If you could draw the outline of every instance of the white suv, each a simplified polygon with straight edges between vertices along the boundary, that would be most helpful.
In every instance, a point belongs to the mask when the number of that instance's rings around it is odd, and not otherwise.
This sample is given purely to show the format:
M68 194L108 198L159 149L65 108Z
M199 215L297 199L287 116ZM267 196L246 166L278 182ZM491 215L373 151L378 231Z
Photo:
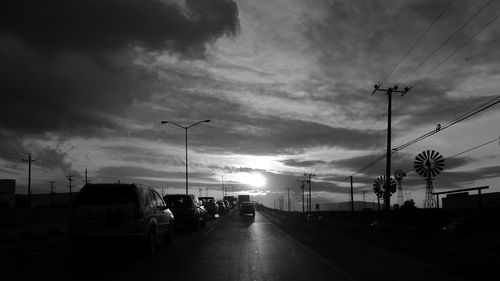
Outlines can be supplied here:
M92 243L103 242L113 242L119 239L133 239L140 242L149 253L156 251L159 238L163 239L167 244L171 243L173 236L173 227L174 217L159 194L155 189L131 184L86 184L78 193L72 206L68 229L69 234L77 249L87 249Z

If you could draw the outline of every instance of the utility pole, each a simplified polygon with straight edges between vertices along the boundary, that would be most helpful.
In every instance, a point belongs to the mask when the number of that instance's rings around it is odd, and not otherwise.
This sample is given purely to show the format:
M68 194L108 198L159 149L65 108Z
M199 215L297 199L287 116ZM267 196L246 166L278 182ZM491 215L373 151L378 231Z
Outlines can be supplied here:
M72 185L73 177L76 175L70 174L69 173L66 177L68 180L69 184L70 198L70 202L72 199Z
M54 187L55 189L54 185L55 181L50 181L51 186L50 189L51 190L50 193L51 207L53 207L54 203L54 197L53 199L54 193Z
M354 213L354 207L353 192L353 178L354 177L350 176L351 190L350 188L351 200L351 213Z
M28 153L28 159L22 159L23 162L28 162L28 207L31 208L31 163L36 161L36 159L32 158L31 153Z
M88 180L88 172L86 168L85 171L85 178L84 183L87 184L91 182Z
M312 212L312 204L311 187L311 177L317 175L313 174L309 173L310 174L305 174L303 175L307 177L306 183L307 181L309 188L308 208L308 213Z
M296 181L301 183L300 189L301 187L302 199L302 211L304 214L305 210L305 206L304 193L304 189L305 185L304 187L305 180L298 180Z
M365 204L366 200L365 202L366 198L366 191L364 190L362 191L363 201L363 208L367 207L365 206L366 202Z
M287 204L288 208L287 209L289 213L291 210L291 205L290 192L290 188L288 187L284 189L288 190L287 191Z
M394 93L401 93L401 96L403 96L413 87L409 86L406 87L402 90L398 90L398 86L396 85L391 88L383 89L380 88L381 84L375 84L373 89L372 95L379 91L385 92L388 97L388 115L387 138L387 147L386 170L386 178L384 190L384 206L385 210L390 210L390 199L391 193L390 193L391 171L390 173L391 165L391 117L392 95Z

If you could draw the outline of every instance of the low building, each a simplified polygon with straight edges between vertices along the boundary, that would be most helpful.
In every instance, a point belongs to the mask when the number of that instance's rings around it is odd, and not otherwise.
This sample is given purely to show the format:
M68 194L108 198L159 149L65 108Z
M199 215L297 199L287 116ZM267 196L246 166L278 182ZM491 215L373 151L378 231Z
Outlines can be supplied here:
M446 197L442 198L442 209L460 209L480 207L500 207L500 192L487 193L475 194L470 194L467 192L459 192L461 193L448 194Z
M11 208L15 207L15 197L16 181L13 179L0 179L0 208Z

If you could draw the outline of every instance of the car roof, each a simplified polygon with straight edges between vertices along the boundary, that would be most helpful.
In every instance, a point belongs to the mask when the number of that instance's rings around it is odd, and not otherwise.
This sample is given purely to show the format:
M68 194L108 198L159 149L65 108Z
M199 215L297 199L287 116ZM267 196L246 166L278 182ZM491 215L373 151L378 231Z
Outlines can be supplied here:
M192 194L167 194L163 197L196 197Z

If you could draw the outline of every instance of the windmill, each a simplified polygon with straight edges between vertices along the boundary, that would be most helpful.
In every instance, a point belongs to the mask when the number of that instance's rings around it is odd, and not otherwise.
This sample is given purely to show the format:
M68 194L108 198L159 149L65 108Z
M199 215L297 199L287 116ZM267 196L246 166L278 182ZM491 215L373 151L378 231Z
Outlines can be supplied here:
M377 196L378 203L380 206L380 198L385 198L384 194L388 193L390 197L396 190L396 183L393 178L390 178L389 190L385 190L386 182L386 175L377 177L373 184L373 190L374 192Z
M400 207L403 205L404 201L404 199L402 187L402 180L405 176L406 178L406 173L401 169L397 169L394 174L394 177L396 181L397 185L397 203Z
M416 156L414 163L414 167L417 173L423 177L425 177L426 183L426 193L424 203L424 208L433 208L436 204L433 195L433 186L432 182L433 178L439 174L443 170L444 164L444 159L442 155L435 151L431 150L425 150Z

